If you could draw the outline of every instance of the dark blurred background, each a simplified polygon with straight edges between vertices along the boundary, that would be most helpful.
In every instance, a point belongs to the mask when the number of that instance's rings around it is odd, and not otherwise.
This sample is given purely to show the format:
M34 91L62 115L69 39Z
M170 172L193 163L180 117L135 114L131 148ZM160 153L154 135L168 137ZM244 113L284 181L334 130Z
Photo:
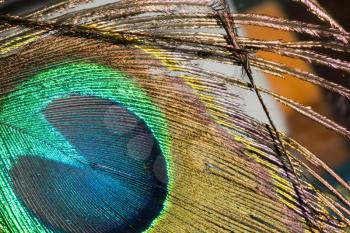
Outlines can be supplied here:
M336 170L346 179L350 182L350 143L344 138L305 118L299 114L281 106L287 125L289 135L308 147L311 151ZM271 88L276 92L292 98L324 115L350 129L350 106L348 101L344 98L338 95L311 85L307 85L304 83L291 78L282 81L272 77L267 77ZM313 23L321 23L314 15L307 12L301 4L288 0L232 0L238 12L260 13L265 14ZM320 76L328 79L344 86L350 88L350 77L348 73L334 70L320 66L307 64L303 62L263 53L261 53L262 58L265 56L271 59L307 70L316 72ZM346 30L350 31L350 1L346 0L317 0ZM248 36L266 40L271 39L298 40L306 40L310 38L290 33L281 33L273 30L250 27L244 27ZM349 58L340 53L330 54L335 58L350 60Z

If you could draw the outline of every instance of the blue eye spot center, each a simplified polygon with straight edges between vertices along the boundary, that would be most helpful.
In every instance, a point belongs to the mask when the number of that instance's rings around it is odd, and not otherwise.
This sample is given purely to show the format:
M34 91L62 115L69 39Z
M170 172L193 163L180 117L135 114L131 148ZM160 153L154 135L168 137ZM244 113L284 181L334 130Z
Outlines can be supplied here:
M159 144L145 122L120 104L102 98L90 96L71 96L52 101L43 112L48 121L76 150L85 159L82 167L74 167L68 164L31 155L24 155L18 158L10 173L14 186L15 193L31 213L55 232L97 232L101 233L118 232L141 232L147 229L155 218L161 213L167 194L167 187L168 181L165 160L160 148Z

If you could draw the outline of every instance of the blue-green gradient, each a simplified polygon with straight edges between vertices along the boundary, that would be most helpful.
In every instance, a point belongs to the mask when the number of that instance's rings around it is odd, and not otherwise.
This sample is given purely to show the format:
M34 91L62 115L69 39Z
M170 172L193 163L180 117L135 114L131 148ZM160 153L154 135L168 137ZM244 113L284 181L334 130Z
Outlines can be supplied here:
M171 177L170 142L165 117L159 109L136 82L121 72L95 64L72 64L54 68L39 74L18 86L15 91L8 95L2 103L2 110L0 115L1 127L0 153L2 164L0 181L2 185L1 201L3 218L14 232L140 232L156 225L158 220L164 216L168 203L167 193L171 190ZM104 126L103 113L106 109L97 106L114 106L125 109L129 117L138 119L139 123L136 128L123 135L110 133ZM128 142L140 133L145 140L154 141L150 156L141 160L131 157L126 149ZM51 106L60 106L59 100L68 100L71 105L69 111L61 112ZM95 107L90 107L89 114L84 113L85 109L78 107L90 101L99 102ZM168 177L168 180L159 178L159 174ZM75 101L81 101L86 98L83 102L74 105ZM166 171L162 171L165 159Z

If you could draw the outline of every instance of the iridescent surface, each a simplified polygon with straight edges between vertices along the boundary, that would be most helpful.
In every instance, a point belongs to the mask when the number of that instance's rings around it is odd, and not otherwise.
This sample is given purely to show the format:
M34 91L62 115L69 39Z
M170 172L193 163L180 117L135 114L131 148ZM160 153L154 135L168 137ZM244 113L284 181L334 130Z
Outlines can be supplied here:
M259 14L231 13L225 1L207 0L121 0L95 5L99 1L81 0L65 0L56 5L50 5L29 14L18 16L0 14L0 157L0 230L4 233L38 232L67 231L79 233L86 231L117 231L116 222L111 221L109 207L100 212L94 206L102 204L96 197L107 195L105 190L95 190L101 180L113 187L129 187L123 183L116 182L111 172L121 164L113 161L107 162L108 156L92 156L107 151L136 160L135 165L146 161L153 148L138 146L142 137L146 146L156 141L166 161L167 193L162 210L147 226L147 233L217 232L221 233L234 232L343 232L350 220L343 215L349 212L350 203L330 184L323 182L326 193L312 186L313 177L321 182L320 170L330 173L345 188L350 190L349 185L341 179L320 159L297 141L281 133L264 99L268 96L338 134L350 138L350 131L284 92L280 93L260 86L254 71L260 71L284 79L290 78L325 88L350 100L349 89L296 65L290 65L273 58L262 58L262 52L299 59L336 70L350 71L349 62L325 54L319 49L332 50L348 55L349 34L333 21L324 9L312 0L296 1L325 22L315 25L305 21L296 21ZM124 128L114 122L121 120L105 118L97 123L88 122L91 116L84 116L86 127L81 134L81 128L71 127L57 107L58 103L81 104L86 97L114 106L106 112L131 113L137 117L125 121L131 124ZM106 149L103 144L92 143L91 131L95 130L99 136L110 134L117 138L122 134L135 130L138 119L142 120L146 135L132 137L124 150ZM239 34L237 28L246 25L260 28L271 28L278 31L291 31L308 36L308 41L278 38L271 40ZM269 124L244 111L241 92L252 92L258 101L256 108L261 108ZM156 155L144 168L128 166L140 179L145 178L140 171L150 171L155 181L165 184L166 180L154 169L163 161ZM75 174L82 183L90 184L93 195L74 195L66 188L71 187L81 194L78 184L71 176L57 173ZM60 212L54 213L42 210L35 201L39 199L52 208L59 208ZM35 179L43 183L36 189L38 197L24 198L35 190L27 187L25 183L38 185ZM139 221L138 214L131 213L137 200L133 200L124 213L136 217L129 222ZM76 213L82 213L96 228L83 225ZM105 131L87 128L95 124L107 126ZM51 180L57 189L53 192L44 180ZM58 193L68 199L56 206L62 199L54 197ZM59 123L62 116L68 127ZM44 167L57 171L52 173L45 171ZM86 206L76 204L86 199ZM86 209L91 209L91 216L86 216ZM96 150L96 154L86 148L90 146ZM39 174L32 171L40 168L43 172ZM287 81L280 84L290 89ZM99 178L91 182L91 174ZM101 229L102 223L106 223L108 228ZM67 219L68 209L73 214ZM76 116L82 113L72 109ZM71 114L69 120L76 121ZM59 217L53 220L51 214ZM222 70L225 65L229 72ZM135 232L145 230L140 227ZM143 203L140 210L148 204ZM108 201L104 206L113 204Z
M0 148L7 151L11 145L10 153L2 153L4 163L1 169L9 169L8 174L2 173L2 182L6 184L4 189L12 201L5 203L5 208L11 208L20 218L15 220L20 224L28 223L36 230L43 232L57 231L72 232L139 232L147 229L161 213L167 192L166 164L162 154L167 155L165 122L161 114L146 95L128 78L116 71L92 64L76 64L60 67L40 74L26 82L10 95L3 105L1 121L6 122L2 128L2 132L9 132L4 134ZM158 115L147 115L150 110ZM14 125L19 128L7 127L6 124ZM107 77L110 82L104 82ZM43 82L46 88L41 88Z

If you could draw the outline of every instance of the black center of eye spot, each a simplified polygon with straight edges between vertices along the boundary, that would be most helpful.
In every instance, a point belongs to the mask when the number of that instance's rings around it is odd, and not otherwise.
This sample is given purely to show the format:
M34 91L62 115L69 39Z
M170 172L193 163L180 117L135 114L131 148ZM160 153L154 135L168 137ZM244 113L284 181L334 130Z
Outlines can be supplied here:
M75 167L35 155L23 155L12 168L11 172L15 193L27 208L29 212L35 216L55 232L91 232L108 233L117 232L122 233L143 232L161 212L167 193L167 180L166 164L157 141L145 122L121 105L99 97L71 96L51 102L44 112L47 120L88 162L81 167Z

